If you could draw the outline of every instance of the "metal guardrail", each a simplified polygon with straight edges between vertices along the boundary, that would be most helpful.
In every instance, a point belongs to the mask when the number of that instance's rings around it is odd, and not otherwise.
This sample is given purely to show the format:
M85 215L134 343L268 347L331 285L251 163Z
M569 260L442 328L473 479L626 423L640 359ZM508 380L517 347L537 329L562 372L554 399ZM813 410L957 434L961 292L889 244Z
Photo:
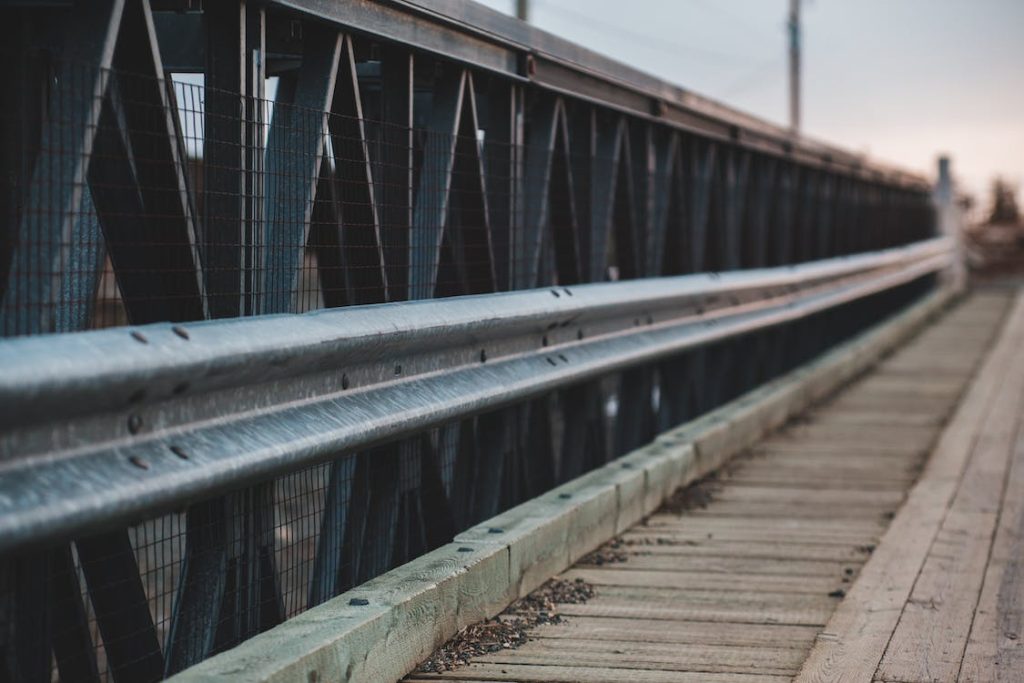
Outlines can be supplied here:
M469 2L454 0L69 0L21 1L0 8L5 104L0 109L0 377L0 680L152 681L179 671L451 539L460 530L579 475L819 354L926 293L951 256L936 230L926 181L790 132L658 80Z
M0 366L9 368L0 382L0 553L20 544L83 535L112 524L164 512L175 506L328 459L339 452L360 450L686 350L791 321L908 282L947 267L951 261L951 241L941 238L908 247L784 268L675 277L344 309L301 316L276 316L179 325L164 324L67 336L15 340L0 346ZM126 410L124 397L137 397Z

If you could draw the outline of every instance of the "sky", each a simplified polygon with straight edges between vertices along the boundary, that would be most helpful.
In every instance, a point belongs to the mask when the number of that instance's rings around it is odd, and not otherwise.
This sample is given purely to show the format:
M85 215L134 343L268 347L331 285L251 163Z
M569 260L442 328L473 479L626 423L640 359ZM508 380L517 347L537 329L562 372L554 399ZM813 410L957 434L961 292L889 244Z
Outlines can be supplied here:
M814 137L933 177L937 155L950 154L959 185L987 205L990 180L1000 173L1024 192L1024 0L804 0L802 11L803 37L803 132ZM582 0L530 0L532 24L683 87L780 124L788 124L786 0ZM515 0L482 0L486 6L511 14Z

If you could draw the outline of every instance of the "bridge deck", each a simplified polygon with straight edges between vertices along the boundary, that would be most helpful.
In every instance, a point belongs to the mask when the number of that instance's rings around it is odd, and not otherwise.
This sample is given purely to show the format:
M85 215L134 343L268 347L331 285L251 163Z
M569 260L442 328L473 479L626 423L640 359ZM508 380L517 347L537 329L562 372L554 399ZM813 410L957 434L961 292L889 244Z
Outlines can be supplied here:
M536 627L525 645L485 655L446 673L414 673L409 680L568 681L651 681L856 680L871 681L996 680L995 670L1024 672L1020 643L1024 582L1021 547L1024 524L1024 443L1015 441L1024 379L1024 365L1009 360L1024 341L1024 307L1015 304L1008 319L1009 294L992 291L977 293L853 385L733 461L718 477L680 492L667 507L561 576L595 585L596 595L584 604L558 605L565 622Z

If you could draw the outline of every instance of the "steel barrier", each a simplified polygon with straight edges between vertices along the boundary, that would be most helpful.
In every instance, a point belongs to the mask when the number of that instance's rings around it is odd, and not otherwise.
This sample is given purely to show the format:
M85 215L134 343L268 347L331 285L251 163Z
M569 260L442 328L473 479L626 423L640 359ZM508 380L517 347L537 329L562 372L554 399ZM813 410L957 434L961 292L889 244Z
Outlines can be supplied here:
M469 2L392 0L66 0L58 3L26 0L0 8L4 103L0 116L0 488L0 680L157 681L447 541L458 531L595 467L813 357L921 297L953 259L950 241L938 238L926 181L790 132L664 83Z

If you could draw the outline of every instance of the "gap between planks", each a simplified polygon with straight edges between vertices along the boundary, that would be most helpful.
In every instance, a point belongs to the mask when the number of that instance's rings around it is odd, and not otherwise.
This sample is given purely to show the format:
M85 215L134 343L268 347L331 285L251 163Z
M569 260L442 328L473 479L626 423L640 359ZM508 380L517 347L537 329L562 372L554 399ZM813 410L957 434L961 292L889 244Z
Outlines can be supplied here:
M850 591L835 611L796 678L798 682L867 682L872 681L904 613L904 609L957 492L971 453L995 414L1007 419L1000 407L1000 398L1014 401L1010 408L1016 412L1024 372L1013 364L1015 354L1024 344L1024 297L1017 295L997 341L941 438L923 474Z

